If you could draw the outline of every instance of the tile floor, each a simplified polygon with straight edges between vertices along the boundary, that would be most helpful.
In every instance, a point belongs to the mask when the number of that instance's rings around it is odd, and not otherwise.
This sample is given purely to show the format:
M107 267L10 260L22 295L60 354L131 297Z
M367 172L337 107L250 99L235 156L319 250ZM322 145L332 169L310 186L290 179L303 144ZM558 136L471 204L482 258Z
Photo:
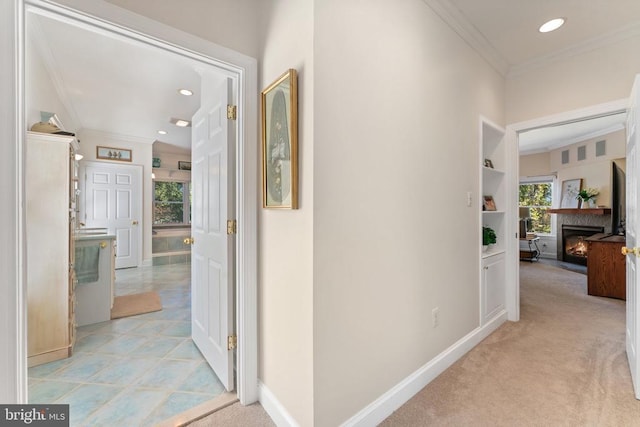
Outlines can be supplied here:
M224 388L190 339L190 264L174 264L121 270L116 271L116 295L121 295L154 290L160 294L163 306L162 311L79 327L73 357L34 367L29 369L29 402L34 403L70 403L70 426L152 426L174 415L198 405L223 393Z

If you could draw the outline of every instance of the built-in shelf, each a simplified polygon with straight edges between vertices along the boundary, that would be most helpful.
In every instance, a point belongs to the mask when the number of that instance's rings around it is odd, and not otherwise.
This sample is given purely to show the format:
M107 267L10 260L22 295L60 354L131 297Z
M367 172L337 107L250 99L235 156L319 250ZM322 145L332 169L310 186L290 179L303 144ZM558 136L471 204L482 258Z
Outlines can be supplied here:
M491 211L485 211L487 210L481 212L484 214L494 214L492 215L499 214L504 214L505 212L501 210Z
M505 174L505 172L501 170L487 167L485 166L483 166L483 170L484 170L491 173L498 174Z
M556 209L549 209L548 212L550 213L570 215L607 215L611 214L611 208L560 208Z
M485 259L496 255L505 253L506 251L503 249L498 249L494 250L489 250L485 252L482 252L482 258Z

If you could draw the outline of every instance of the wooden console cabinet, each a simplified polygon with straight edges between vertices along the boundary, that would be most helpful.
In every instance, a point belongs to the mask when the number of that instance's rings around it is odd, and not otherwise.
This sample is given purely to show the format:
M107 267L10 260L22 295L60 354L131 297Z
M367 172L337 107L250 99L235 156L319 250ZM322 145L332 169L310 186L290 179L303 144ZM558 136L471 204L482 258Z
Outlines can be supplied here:
M625 238L622 236L598 233L584 240L588 242L587 274L588 278L588 295L616 298L626 300L626 257L621 253L621 249L625 244Z

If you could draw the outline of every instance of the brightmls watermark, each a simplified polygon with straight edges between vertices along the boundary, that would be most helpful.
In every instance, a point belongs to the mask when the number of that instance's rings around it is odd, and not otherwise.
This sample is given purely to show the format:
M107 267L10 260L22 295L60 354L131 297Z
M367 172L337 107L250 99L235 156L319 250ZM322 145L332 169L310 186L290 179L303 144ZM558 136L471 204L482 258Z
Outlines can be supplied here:
M28 426L47 427L69 427L69 404L33 405L29 404L21 405L16 404L12 405L0 405L0 427Z

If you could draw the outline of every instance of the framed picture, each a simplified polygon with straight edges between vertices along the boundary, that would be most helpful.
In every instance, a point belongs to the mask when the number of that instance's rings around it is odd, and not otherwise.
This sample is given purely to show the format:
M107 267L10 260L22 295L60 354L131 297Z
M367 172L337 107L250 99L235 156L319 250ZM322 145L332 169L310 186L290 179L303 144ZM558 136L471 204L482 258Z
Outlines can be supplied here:
M96 159L102 159L119 161L132 162L132 150L128 149L112 148L113 147L96 146Z
M483 196L483 210L490 211L496 211L496 205L494 200L492 196L488 195L484 195L486 196Z
M290 69L261 92L262 163L263 169L263 208L298 209L298 182L297 99L297 74L295 69Z
M494 168L493 164L491 160L487 158L488 159L484 159L484 165L485 167L493 169Z
M191 162L189 161L178 161L178 169L180 170L184 170L191 171Z
M560 208L579 208L579 201L577 197L578 193L581 189L582 185L582 179L572 179L570 180L564 180L562 183L561 199Z

